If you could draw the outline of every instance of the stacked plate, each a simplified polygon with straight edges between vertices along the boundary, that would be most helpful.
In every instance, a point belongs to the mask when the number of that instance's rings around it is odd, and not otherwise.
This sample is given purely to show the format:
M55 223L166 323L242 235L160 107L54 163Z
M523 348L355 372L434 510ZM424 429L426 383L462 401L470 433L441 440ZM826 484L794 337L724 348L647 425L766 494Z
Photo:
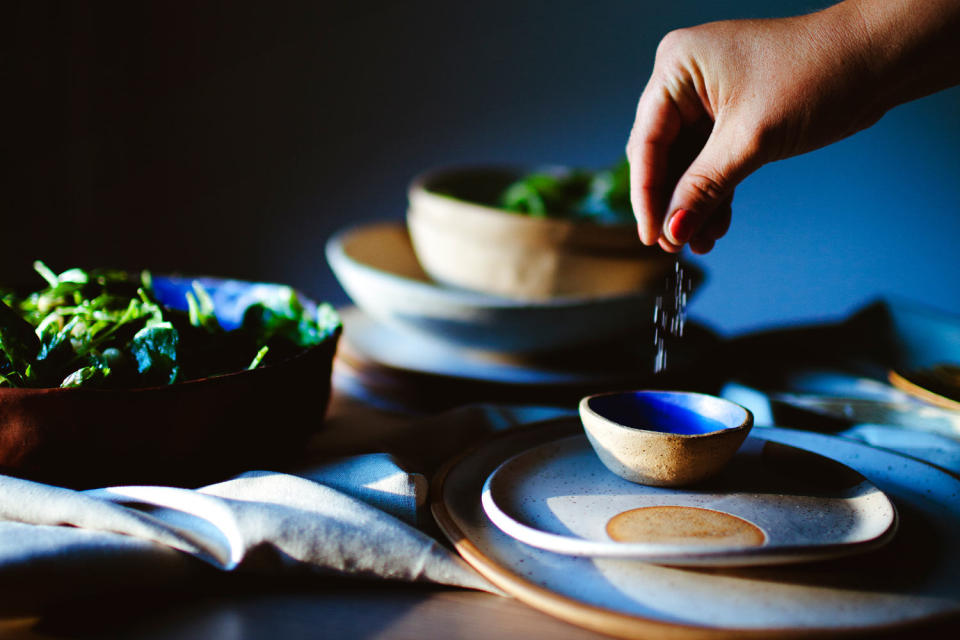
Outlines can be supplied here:
M960 553L952 542L960 533L960 481L954 476L912 458L843 438L773 427L754 430L728 468L713 479L684 488L647 487L625 481L603 468L575 418L562 418L513 429L450 461L434 478L431 490L433 516L458 552L486 578L521 601L574 624L617 637L724 638L869 636L882 635L933 620L953 621L948 632L935 637L955 637L960 603Z
M655 302L675 264L674 256L640 245L633 225L609 226L551 218L535 218L481 205L523 171L483 169L457 169L426 174L412 183L407 223L376 223L343 231L330 239L325 250L330 266L356 307L341 310L345 328L335 373L338 388L396 408L434 410L476 401L573 403L587 393L618 388L675 384L669 375L653 378ZM669 353L671 373L688 368L694 354L707 354L716 339L707 331L695 326ZM695 285L702 275L690 266Z
M338 388L383 405L416 410L438 410L469 402L485 401L573 403L584 395L601 390L670 383L670 375L653 380L653 294L644 291L605 296L558 298L542 301L522 301L462 289L434 282L421 268L404 225L397 223L379 223L347 230L332 237L326 247L327 258L337 278L356 306L340 310L345 329L334 372ZM694 325L678 348L670 352L673 373L688 369L694 354L707 352L716 340L709 332Z

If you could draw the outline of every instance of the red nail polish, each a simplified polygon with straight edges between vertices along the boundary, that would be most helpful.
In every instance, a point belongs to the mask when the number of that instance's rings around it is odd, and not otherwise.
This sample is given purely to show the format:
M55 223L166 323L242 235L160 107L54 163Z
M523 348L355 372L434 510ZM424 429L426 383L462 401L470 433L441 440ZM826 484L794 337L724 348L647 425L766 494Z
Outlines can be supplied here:
M693 235L696 230L695 225L696 221L696 217L694 213L685 209L678 209L673 215L670 220L669 226L670 232L673 237L678 243L683 244L687 242Z

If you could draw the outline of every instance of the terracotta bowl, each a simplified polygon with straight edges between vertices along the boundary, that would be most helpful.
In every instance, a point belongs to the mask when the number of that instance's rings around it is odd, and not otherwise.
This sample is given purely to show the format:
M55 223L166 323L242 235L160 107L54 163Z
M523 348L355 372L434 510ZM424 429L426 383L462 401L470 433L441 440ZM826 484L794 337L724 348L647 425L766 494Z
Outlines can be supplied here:
M331 368L340 329L322 343L278 364L160 387L119 390L0 388L0 472L75 488L123 484L169 484L190 487L222 479L245 470L276 467L300 455L310 435L320 427L329 398ZM222 325L227 329L240 323L240 314L256 294L279 286L206 278L199 278L213 298ZM172 308L186 308L184 295L194 278L153 276L157 298ZM317 306L301 296L306 307Z
M436 281L476 291L522 300L542 300L565 297L602 296L649 290L652 285L659 286L675 258L657 248L645 247L638 239L635 225L604 225L553 218L538 218L489 206L506 186L530 170L526 169L480 168L452 168L425 173L414 180L409 191L408 226L417 256L425 271Z
M732 459L754 424L751 412L738 404L717 397L699 393L671 391L631 391L593 395L580 400L579 412L587 437L601 461L610 471L627 480L641 484L659 486L679 486L693 484L707 479L721 470Z

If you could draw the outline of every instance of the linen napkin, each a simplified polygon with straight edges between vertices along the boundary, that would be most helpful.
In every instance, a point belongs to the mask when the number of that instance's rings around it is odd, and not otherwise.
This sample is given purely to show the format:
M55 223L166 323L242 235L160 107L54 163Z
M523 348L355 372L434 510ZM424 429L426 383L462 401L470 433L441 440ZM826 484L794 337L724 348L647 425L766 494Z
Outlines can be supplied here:
M427 479L409 468L431 472L444 460L492 433L516 425L571 413L567 410L536 407L506 407L477 405L420 420L384 421L376 414L366 417L349 414L329 422L314 440L313 448L338 458L297 472L253 471L196 490L159 486L126 486L78 491L0 475L0 614L26 614L81 591L88 594L118 589L175 587L210 572L233 572L260 575L312 574L427 582L500 593L454 553L417 527L427 496Z
M494 590L461 559L415 527L417 509L426 499L426 480L419 474L405 472L389 455L372 454L346 458L299 475L262 471L248 472L227 481L193 490L159 486L133 486L77 491L0 475L0 592L4 593L2 609L23 610L81 586L85 592L128 584L155 586L187 579L202 569L202 562L219 570L262 573L309 572L410 581L425 581L475 589Z

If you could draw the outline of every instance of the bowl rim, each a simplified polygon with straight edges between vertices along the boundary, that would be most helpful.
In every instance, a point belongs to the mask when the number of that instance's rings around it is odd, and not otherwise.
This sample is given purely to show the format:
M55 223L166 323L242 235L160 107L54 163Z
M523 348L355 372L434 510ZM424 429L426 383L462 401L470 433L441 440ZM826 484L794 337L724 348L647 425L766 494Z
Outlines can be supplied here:
M344 240L351 235L377 226L392 227L399 230L405 226L401 222L380 221L354 225L337 231L325 243L325 253L328 263L338 277L336 265L348 264L354 269L406 287L413 287L424 295L441 296L458 304L480 308L499 310L526 308L567 308L656 297L656 292L628 292L597 296L566 296L549 298L544 300L520 300L459 288L434 281L420 281L378 268L357 260L348 254L344 247ZM694 262L681 258L682 267L690 273L695 283L695 288L700 288L706 280L704 270Z
M414 175L408 186L408 194L423 193L473 205L503 214L513 215L545 222L562 222L568 225L597 227L619 229L634 229L636 224L630 221L606 223L572 219L559 216L530 216L523 212L515 211L436 190L435 183L442 180L472 174L498 174L518 178L531 173L545 173L557 176L567 175L579 169L573 166L545 163L528 164L518 163L504 163L500 164L492 163L457 163L430 167Z
M701 392L677 390L640 389L605 392L593 394L583 397L578 404L578 409L584 429L589 432L586 417L599 421L604 425L616 428L624 432L688 440L693 440L711 438L726 434L752 429L754 421L753 413L742 405L722 397ZM703 433L686 434L653 430L625 425L610 419L594 410L589 404L593 399L610 396L627 394L634 395L644 395L697 396L727 404L744 411L744 418L739 424Z

